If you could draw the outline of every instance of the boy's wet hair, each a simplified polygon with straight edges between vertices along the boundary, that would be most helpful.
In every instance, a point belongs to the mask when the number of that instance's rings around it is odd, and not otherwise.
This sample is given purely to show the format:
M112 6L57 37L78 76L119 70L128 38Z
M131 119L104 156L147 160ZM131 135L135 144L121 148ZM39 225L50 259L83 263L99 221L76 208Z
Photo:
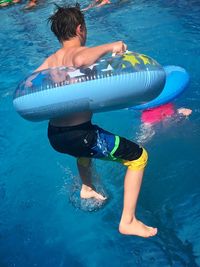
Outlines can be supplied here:
M51 24L51 29L61 43L64 41L68 40L76 36L76 30L78 25L80 25L85 28L85 23L84 16L80 9L80 6L77 2L76 5L72 7L73 6L67 6L61 7L57 5L56 4L57 9L55 13L51 16L50 16L48 20Z

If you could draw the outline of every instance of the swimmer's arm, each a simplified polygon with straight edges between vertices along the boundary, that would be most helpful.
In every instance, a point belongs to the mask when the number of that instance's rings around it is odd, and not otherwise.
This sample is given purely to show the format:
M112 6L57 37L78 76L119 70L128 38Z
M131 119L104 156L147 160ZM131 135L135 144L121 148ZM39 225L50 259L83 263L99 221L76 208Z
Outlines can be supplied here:
M119 55L123 54L126 51L127 47L122 41L118 41L118 42L111 43L89 48L85 47L78 51L71 61L73 61L73 65L76 67L88 66L94 63L100 58L106 54L111 52Z

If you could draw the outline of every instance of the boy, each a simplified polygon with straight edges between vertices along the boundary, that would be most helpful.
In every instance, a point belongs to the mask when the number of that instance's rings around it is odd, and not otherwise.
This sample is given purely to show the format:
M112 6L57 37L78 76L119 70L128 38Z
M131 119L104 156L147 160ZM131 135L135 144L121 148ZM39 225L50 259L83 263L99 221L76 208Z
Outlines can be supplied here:
M110 133L91 123L92 114L90 111L86 111L61 118L49 120L48 137L51 144L54 149L59 152L71 155L77 158L77 165L82 182L82 186L80 194L81 198L94 198L104 201L105 197L95 191L91 179L91 158L107 159L119 162L128 167L125 177L124 186L124 205L119 227L120 233L130 235L136 235L144 237L154 236L157 232L156 228L150 227L137 220L135 216L135 210L143 176L144 168L147 162L147 153L143 148L132 142L122 137ZM87 32L83 14L78 4L74 7L57 7L57 11L49 18L51 25L51 29L59 40L62 46L58 51L46 59L44 62L36 71L40 71L45 69L62 66L79 68L79 67L91 65L104 55L111 52L120 55L124 53L127 47L122 41L111 43L89 48L85 46Z

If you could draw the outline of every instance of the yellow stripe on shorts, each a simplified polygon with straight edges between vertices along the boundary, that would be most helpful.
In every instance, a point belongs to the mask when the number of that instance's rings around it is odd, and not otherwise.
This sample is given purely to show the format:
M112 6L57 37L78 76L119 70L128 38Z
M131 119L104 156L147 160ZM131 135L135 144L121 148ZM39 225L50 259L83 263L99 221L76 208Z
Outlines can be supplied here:
M144 169L147 164L148 159L148 155L147 151L143 148L143 151L140 157L136 160L129 161L125 160L122 161L122 164L127 167L129 168L127 169L135 170L139 170Z

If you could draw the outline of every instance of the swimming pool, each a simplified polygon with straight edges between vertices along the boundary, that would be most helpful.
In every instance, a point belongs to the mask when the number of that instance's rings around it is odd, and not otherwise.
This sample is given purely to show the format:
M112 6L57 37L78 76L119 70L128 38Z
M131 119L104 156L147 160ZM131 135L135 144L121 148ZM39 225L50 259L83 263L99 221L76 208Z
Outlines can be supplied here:
M14 111L12 105L12 94L18 82L38 66L45 58L60 46L49 30L46 19L53 10L52 1L42 4L32 12L22 12L23 4L0 10L2 20L5 24L0 33L1 46L0 99L1 103L0 110L1 121L0 148L0 266L18 266L22 267L43 266L91 267L108 266L114 267L153 266L200 266L200 239L199 228L200 209L199 155L198 151L200 123L199 115L200 111L198 99L200 95L199 67L200 47L200 8L199 1L190 1L176 0L170 1L150 0L148 1L130 1L103 8L97 11L91 10L86 16L88 27L88 44L92 45L119 40L124 40L132 50L149 55L164 65L172 64L184 67L191 74L191 82L189 88L176 102L177 107L185 106L194 109L191 118L166 125L160 125L150 140L145 145L150 154L149 164L146 170L138 207L138 214L145 222L157 226L159 230L158 236L148 240L135 237L122 236L117 232L122 204L123 180L124 169L119 165L97 161L96 167L102 186L110 198L108 203L96 212L85 211L88 207L78 201L78 191L79 185L74 159L57 153L50 148L46 136L46 122L33 123L22 120ZM127 110L96 114L93 120L104 128L136 140L140 125L140 113Z

